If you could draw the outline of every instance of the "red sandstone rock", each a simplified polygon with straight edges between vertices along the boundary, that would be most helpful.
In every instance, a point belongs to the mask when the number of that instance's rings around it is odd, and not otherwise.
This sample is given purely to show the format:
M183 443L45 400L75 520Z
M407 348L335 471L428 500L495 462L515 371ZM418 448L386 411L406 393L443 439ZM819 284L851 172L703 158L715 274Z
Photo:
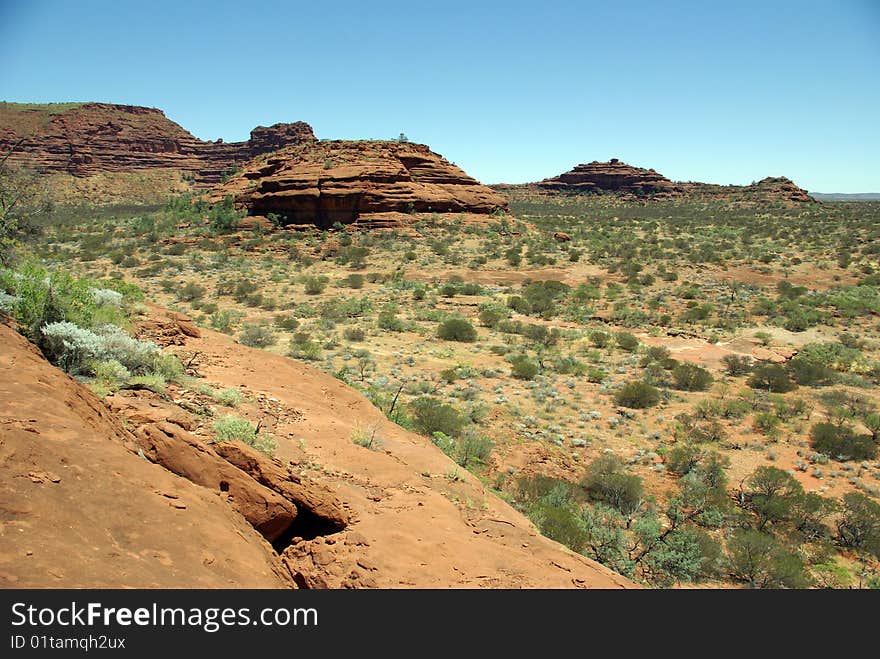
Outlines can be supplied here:
M616 159L606 162L593 162L576 166L573 170L536 184L541 189L572 194L611 192L639 197L671 197L683 195L683 189L652 169L644 169L631 166Z
M103 172L128 172L153 169L175 169L195 178L195 183L205 185L218 183L224 175L255 156L289 145L315 141L310 125L300 122L255 128L247 142L203 142L165 116L161 110L145 107L97 103L36 106L2 103L0 107L0 154L11 153L10 162L42 172L64 172L79 177L91 176Z
M287 224L313 224L327 228L338 221L345 224L389 213L468 213L485 215L507 206L503 197L470 177L463 171L422 144L370 141L324 141L282 149L253 160L227 182L214 188L207 196L212 201L218 201L230 195L253 215L276 214Z

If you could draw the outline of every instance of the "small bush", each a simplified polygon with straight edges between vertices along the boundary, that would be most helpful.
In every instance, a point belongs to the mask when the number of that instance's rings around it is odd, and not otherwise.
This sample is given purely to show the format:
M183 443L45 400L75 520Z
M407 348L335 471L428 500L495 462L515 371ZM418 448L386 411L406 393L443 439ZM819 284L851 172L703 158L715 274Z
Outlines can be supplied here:
M111 325L103 326L93 331L78 326L69 322L63 321L45 325L41 332L44 353L48 359L70 373L79 373L86 372L87 362L116 360L132 373L143 373L151 370L160 354L159 346L152 342L142 342L132 338L119 328Z
M383 310L378 314L377 321L378 328L394 332L401 332L406 329L406 325L393 311L387 310Z
M277 341L277 335L267 326L258 324L246 323L243 328L238 337L238 341L242 344L249 347L264 348L274 345Z
M204 297L206 292L206 288L194 282L190 281L178 290L178 299L182 301L189 302L197 301Z
M767 364L756 367L747 382L751 388L758 389L775 393L786 393L797 388L797 384L791 380L786 369L781 366L773 364Z
M855 433L852 427L845 425L837 425L830 423L824 422L815 424L810 430L810 443L815 450L837 459L846 460L870 460L875 458L877 454L877 446L870 435L860 435Z
M88 363L88 368L96 379L109 385L119 384L128 380L131 376L130 371L123 365L115 359L94 362Z
M659 391L651 385L642 381L634 381L626 384L615 394L614 399L616 404L624 407L635 409L642 409L651 407L659 403L660 397Z
M538 374L539 370L538 364L524 356L517 356L510 359L511 367L511 373L512 377L523 380L532 380Z
M234 311L226 309L221 309L211 314L210 319L210 325L212 329L227 334L231 334L238 320L238 316Z
M358 422L351 434L351 439L354 444L372 450L377 450L381 447L383 443L381 438L377 436L377 427L365 428Z
M322 293L326 286L327 282L326 278L315 276L309 276L304 279L305 294L310 295L318 295Z
M474 342L477 337L477 331L470 322L463 318L451 318L441 323L438 329L438 337L444 340L463 342Z
M857 492L851 492L843 496L843 513L837 523L838 541L844 546L866 551L880 560L880 504L864 494Z
M616 509L625 515L633 515L641 505L643 497L642 479L637 476L625 472L624 463L618 456L608 453L601 456L592 462L588 467L580 485L589 494L592 499L601 501Z
M226 415L215 421L212 427L215 434L215 442L224 442L238 440L271 457L277 448L277 443L274 439L263 433L258 433L257 428L247 420L230 415Z
M633 352L637 350L639 346L639 341L633 334L625 332L619 332L616 336L616 342L618 347L623 350L629 352Z
M675 388L686 391L705 391L713 383L713 377L706 369L694 364L685 362L677 365L673 368L671 372Z
M412 411L414 425L417 431L429 436L439 432L451 437L456 437L460 435L467 422L466 417L450 405L443 403L434 397L420 397L409 404Z
M750 373L752 369L752 360L749 356L731 354L723 357L722 361L724 364L726 373L734 377L744 375Z
M298 319L290 315L277 315L274 319L274 324L278 329L292 332L299 328L300 323Z
M457 448L454 458L459 465L464 468L468 468L474 461L484 464L492 449L492 442L486 437L472 432L468 432L458 441Z
M590 341L593 346L600 349L606 348L610 343L611 337L608 333L600 330L596 330L590 333L589 338Z
M508 318L509 314L507 308L496 304L485 304L480 306L479 318L480 322L486 327L490 327L494 328L500 321Z
M214 392L212 398L217 402L223 405L231 407L237 407L244 399L244 397L238 389L230 387Z

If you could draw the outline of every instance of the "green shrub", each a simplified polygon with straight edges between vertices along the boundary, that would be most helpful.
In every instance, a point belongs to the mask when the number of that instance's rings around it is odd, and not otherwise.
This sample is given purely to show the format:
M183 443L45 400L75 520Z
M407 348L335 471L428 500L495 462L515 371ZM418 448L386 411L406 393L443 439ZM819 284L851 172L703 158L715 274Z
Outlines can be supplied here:
M169 352L160 352L155 353L151 364L146 366L153 375L157 375L170 382L176 381L180 381L184 374L184 368L182 363L177 356Z
M633 352L637 350L639 346L639 341L633 334L625 332L620 332L616 334L616 342L618 347L623 350L629 352Z
M810 386L820 386L833 384L836 379L836 373L831 369L817 359L804 355L798 354L788 362L788 370L794 381L801 385Z
M510 359L511 367L511 373L512 377L523 380L532 380L538 374L539 370L538 364L524 356L520 355Z
M871 460L877 456L877 445L870 435L862 435L856 434L853 428L847 425L837 425L832 423L822 422L814 425L810 432L810 444L816 451L841 460Z
M127 383L129 385L139 385L156 393L161 394L165 394L166 381L162 376L154 374L145 374L147 375L136 376L129 379Z
M744 582L754 588L807 588L810 584L810 579L802 561L796 552L789 550L771 535L750 529L736 529L728 543L728 551L731 575L737 580Z
M837 537L840 544L844 546L865 551L880 559L880 504L863 493L851 492L844 495L842 514L837 523Z
M103 382L109 385L119 384L128 380L131 376L130 371L116 359L92 362L86 366L92 373L96 380Z
M713 381L712 375L705 369L695 364L684 362L675 366L671 372L675 388L686 391L704 391L709 388Z
M797 388L797 384L791 380L786 369L780 365L772 364L765 364L755 368L747 383L750 387L774 393L786 393Z
M599 330L595 330L590 333L589 338L590 341L593 346L600 349L606 348L609 344L611 340L611 336L606 332Z
M444 403L434 397L420 397L410 403L415 429L423 434L430 436L437 432L452 437L459 437L467 422L467 418L452 406Z
M231 407L237 407L244 399L244 397L238 389L230 387L214 392L213 393L212 398L217 402L223 405Z
M406 329L406 325L393 311L387 310L383 310L378 315L377 322L378 328L394 332L401 332Z
M623 461L616 455L609 453L605 453L593 461L588 467L580 483L581 487L587 492L592 499L600 501L614 508L625 515L632 515L638 510L642 503L643 497L642 479L635 475L626 473Z
M39 266L27 263L16 271L0 269L0 292L4 292L10 297L5 304L25 335L43 348L41 330L48 323L69 322L86 329L93 327L96 306L92 283L84 279L77 279L64 269L50 272Z
M351 439L354 444L370 450L377 450L382 447L383 442L381 438L377 436L378 428L375 426L368 428L363 427L360 423L357 423L351 434Z
M479 315L479 320L484 326L494 328L500 321L510 317L506 307L499 305L490 303L481 305Z
M262 324L246 323L239 334L238 341L242 344L249 347L264 348L274 345L277 341L277 336L271 328Z
M214 422L212 426L216 442L224 442L238 440L271 457L277 448L277 442L269 436L263 433L259 433L256 427L247 420L227 414Z
M291 315L276 315L273 320L275 327L281 330L293 332L299 327L300 323L298 319Z
M726 355L722 358L725 368L725 372L734 377L748 374L752 369L752 360L749 356L732 354L730 355Z
M227 309L221 309L211 314L209 323L212 329L227 334L231 334L238 320L238 315L235 311Z
M159 346L152 342L140 342L128 335L118 327L110 325L103 326L93 331L80 327L70 322L62 321L45 325L41 330L43 351L49 361L59 365L68 372L73 374L86 372L87 364L96 361L116 360L132 373L145 373L151 370L160 354Z
M468 468L472 462L485 463L492 449L492 443L490 439L482 435L471 432L467 432L458 440L456 452L453 457L458 464L464 468Z
M659 403L660 397L659 391L651 385L642 381L633 381L624 385L614 396L615 403L620 406L635 409L642 409L651 407Z
M202 299L206 292L206 288L194 282L190 281L178 290L178 299L187 302L193 302Z
M326 278L318 276L307 276L304 279L305 294L310 295L318 295L322 293L326 286L327 282Z
M236 229L244 215L235 209L232 196L226 196L222 202L212 205L208 212L208 218L210 227L218 233L227 233Z
M474 342L477 338L477 331L470 322L463 318L449 318L440 325L438 329L438 337L444 340L463 342Z

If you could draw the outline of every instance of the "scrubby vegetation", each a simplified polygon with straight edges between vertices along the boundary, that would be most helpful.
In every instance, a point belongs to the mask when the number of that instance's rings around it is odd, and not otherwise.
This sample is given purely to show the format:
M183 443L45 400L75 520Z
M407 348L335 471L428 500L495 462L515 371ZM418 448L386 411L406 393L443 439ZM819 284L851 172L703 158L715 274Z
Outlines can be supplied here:
M243 343L303 360L361 390L390 420L424 435L454 460L525 512L546 535L637 580L659 586L705 581L751 587L863 586L878 581L877 529L880 344L876 315L880 313L879 204L825 204L812 208L746 207L696 201L631 204L612 197L558 198L523 195L512 200L512 217L499 214L480 227L439 215L413 216L413 231L309 230L245 230L233 211L182 200L156 210L67 210L25 244L40 261L66 268L18 265L0 275L0 303L59 364L105 389L141 377L174 378L149 347L120 338L139 307L137 291ZM376 451L382 441L363 426L350 441ZM243 442L254 438L256 425L224 420ZM211 401L228 408L243 404L234 393L212 392ZM556 231L568 233L570 241L553 240Z

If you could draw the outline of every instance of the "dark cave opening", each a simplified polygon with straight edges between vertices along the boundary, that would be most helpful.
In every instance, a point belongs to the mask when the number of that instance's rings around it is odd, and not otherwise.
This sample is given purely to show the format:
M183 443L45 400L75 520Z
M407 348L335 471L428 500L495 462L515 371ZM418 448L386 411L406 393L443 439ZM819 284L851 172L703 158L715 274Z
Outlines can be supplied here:
M345 529L345 525L341 523L318 515L308 508L298 506L298 512L296 517L289 527L277 538L272 543L273 548L279 555L291 544L294 538L301 538L305 541L338 533Z

